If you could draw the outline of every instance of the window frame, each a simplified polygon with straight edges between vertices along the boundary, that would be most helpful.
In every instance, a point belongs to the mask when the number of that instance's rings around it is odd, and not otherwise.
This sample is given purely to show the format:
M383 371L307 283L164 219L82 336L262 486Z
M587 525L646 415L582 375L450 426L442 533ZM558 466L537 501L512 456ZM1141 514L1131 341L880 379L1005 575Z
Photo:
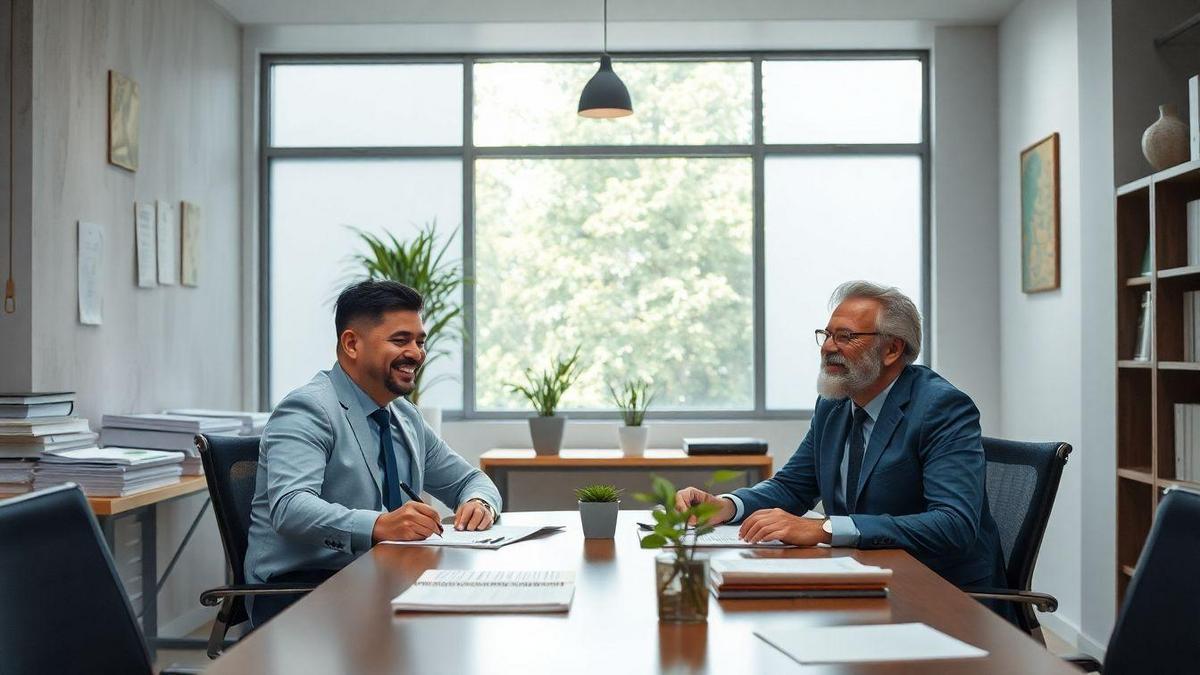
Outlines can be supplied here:
M752 139L750 144L721 145L627 145L475 146L473 136L473 70L476 63L522 61L596 61L596 52L563 53L341 54L263 54L259 66L258 221L258 393L261 408L269 405L271 376L270 360L271 236L270 192L272 160L291 158L315 159L458 158L462 160L462 263L465 276L475 276L475 160L481 158L517 159L679 157L749 157L752 161L753 357L754 409L649 411L646 419L709 420L806 420L812 417L812 409L767 409L766 404L765 222L764 168L766 156L915 156L921 160L921 299L923 347L919 363L930 363L933 313L931 279L931 112L929 50L771 50L761 51L610 52L615 60L688 61L749 61L752 66ZM274 147L271 142L272 87L271 68L279 65L414 64L424 63L460 64L463 68L462 146ZM763 136L762 62L773 60L897 60L918 60L922 74L921 141L916 143L824 144L765 144ZM446 410L445 420L495 420L527 418L528 411L479 411L475 404L475 349L462 349L462 410ZM470 283L463 288L464 321L468 336L475 334L475 292ZM615 410L570 410L575 419L613 419Z

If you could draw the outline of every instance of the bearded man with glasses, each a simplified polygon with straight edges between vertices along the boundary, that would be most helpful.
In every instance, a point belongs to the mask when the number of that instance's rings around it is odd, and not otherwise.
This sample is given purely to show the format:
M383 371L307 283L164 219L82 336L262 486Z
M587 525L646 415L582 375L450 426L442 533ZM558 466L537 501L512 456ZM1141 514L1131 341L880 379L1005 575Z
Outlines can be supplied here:
M839 285L829 302L833 312L825 328L815 331L821 361L817 384L819 394L808 433L792 457L772 478L718 497L690 486L676 493L678 507L709 501L720 506L715 523L741 523L740 537L749 542L776 540L807 547L821 543L865 549L903 548L949 581L961 587L1005 587L1002 553L997 526L989 511L985 490L985 469L978 410L970 398L932 370L914 363L921 349L921 319L915 304L897 289L858 280ZM820 500L824 505L825 519L801 517Z

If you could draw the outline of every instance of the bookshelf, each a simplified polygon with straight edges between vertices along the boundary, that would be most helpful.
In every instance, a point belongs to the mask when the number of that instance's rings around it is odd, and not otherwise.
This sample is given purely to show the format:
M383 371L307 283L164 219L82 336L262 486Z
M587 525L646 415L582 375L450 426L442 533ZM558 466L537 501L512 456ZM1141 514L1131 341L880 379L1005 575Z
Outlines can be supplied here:
M1185 292L1200 291L1200 264L1189 264L1188 253L1186 203L1200 199L1200 160L1193 160L1119 187L1116 191L1117 356L1116 373L1117 493L1117 599L1121 603L1153 520L1155 509L1164 489L1174 484L1200 488L1200 484L1176 475L1174 406L1178 403L1200 403L1200 353L1195 360L1185 360ZM1150 352L1147 359L1136 359L1143 300L1149 292Z

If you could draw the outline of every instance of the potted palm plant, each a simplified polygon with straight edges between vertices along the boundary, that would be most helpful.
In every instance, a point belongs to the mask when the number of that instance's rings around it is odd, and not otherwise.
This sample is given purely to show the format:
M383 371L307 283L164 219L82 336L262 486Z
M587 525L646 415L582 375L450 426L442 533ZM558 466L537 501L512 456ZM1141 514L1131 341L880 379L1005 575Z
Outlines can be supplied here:
M409 401L417 406L426 422L440 434L441 408L422 403L422 396L435 384L452 376L442 375L428 378L424 375L431 364L448 355L447 342L466 340L462 305L458 299L458 293L469 281L462 275L458 261L448 259L446 254L458 231L453 232L439 245L435 220L427 224L411 240L401 241L392 233L379 236L351 227L366 248L366 253L356 253L352 259L368 278L393 280L414 288L423 296L424 304L422 315L427 335L425 345L427 355L424 365L416 372L413 391L408 395Z
M578 346L569 359L556 358L549 369L535 376L531 368L524 372L526 383L506 383L512 392L521 394L533 405L538 415L529 419L532 444L537 455L556 455L561 449L567 416L557 414L557 409L563 395L575 382L581 374Z
M641 547L645 549L664 549L655 559L657 604L660 621L675 622L706 622L708 613L707 560L695 556L696 538L714 530L710 522L719 509L718 505L705 502L680 511L675 505L675 485L661 477L652 475L652 492L634 494L636 499L659 506L652 513L655 523L653 531L641 539ZM740 471L716 471L706 483L706 487L736 478Z
M585 538L602 539L614 539L619 506L621 490L612 485L596 484L575 489L579 507L582 527Z
M620 446L623 452L628 455L635 454L639 455L644 454L648 444L648 428L643 423L647 410L655 395L649 382L638 379L625 381L619 390L609 385L610 398L621 412L624 423L618 430Z

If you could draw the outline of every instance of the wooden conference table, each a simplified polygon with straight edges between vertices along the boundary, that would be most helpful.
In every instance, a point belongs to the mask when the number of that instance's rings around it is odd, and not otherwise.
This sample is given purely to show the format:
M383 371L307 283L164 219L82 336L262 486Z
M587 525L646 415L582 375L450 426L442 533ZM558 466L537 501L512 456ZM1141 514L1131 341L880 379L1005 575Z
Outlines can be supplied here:
M814 557L847 555L894 570L890 598L843 600L711 600L708 624L660 624L657 619L653 578L653 551L639 549L635 521L648 518L646 511L621 511L615 540L583 540L576 511L504 514L505 524L567 524L565 532L488 551L425 547L378 546L229 650L205 671L211 675L257 673L391 674L492 673L722 673L970 673L1058 673L1079 675L1077 671L902 551L854 551L846 549L799 549L753 552L759 556ZM576 569L577 583L572 609L567 614L393 614L389 602L428 568ZM850 666L801 666L752 634L756 626L829 624L921 622L990 652L984 659L865 664ZM741 555L749 551L725 550L714 555Z

